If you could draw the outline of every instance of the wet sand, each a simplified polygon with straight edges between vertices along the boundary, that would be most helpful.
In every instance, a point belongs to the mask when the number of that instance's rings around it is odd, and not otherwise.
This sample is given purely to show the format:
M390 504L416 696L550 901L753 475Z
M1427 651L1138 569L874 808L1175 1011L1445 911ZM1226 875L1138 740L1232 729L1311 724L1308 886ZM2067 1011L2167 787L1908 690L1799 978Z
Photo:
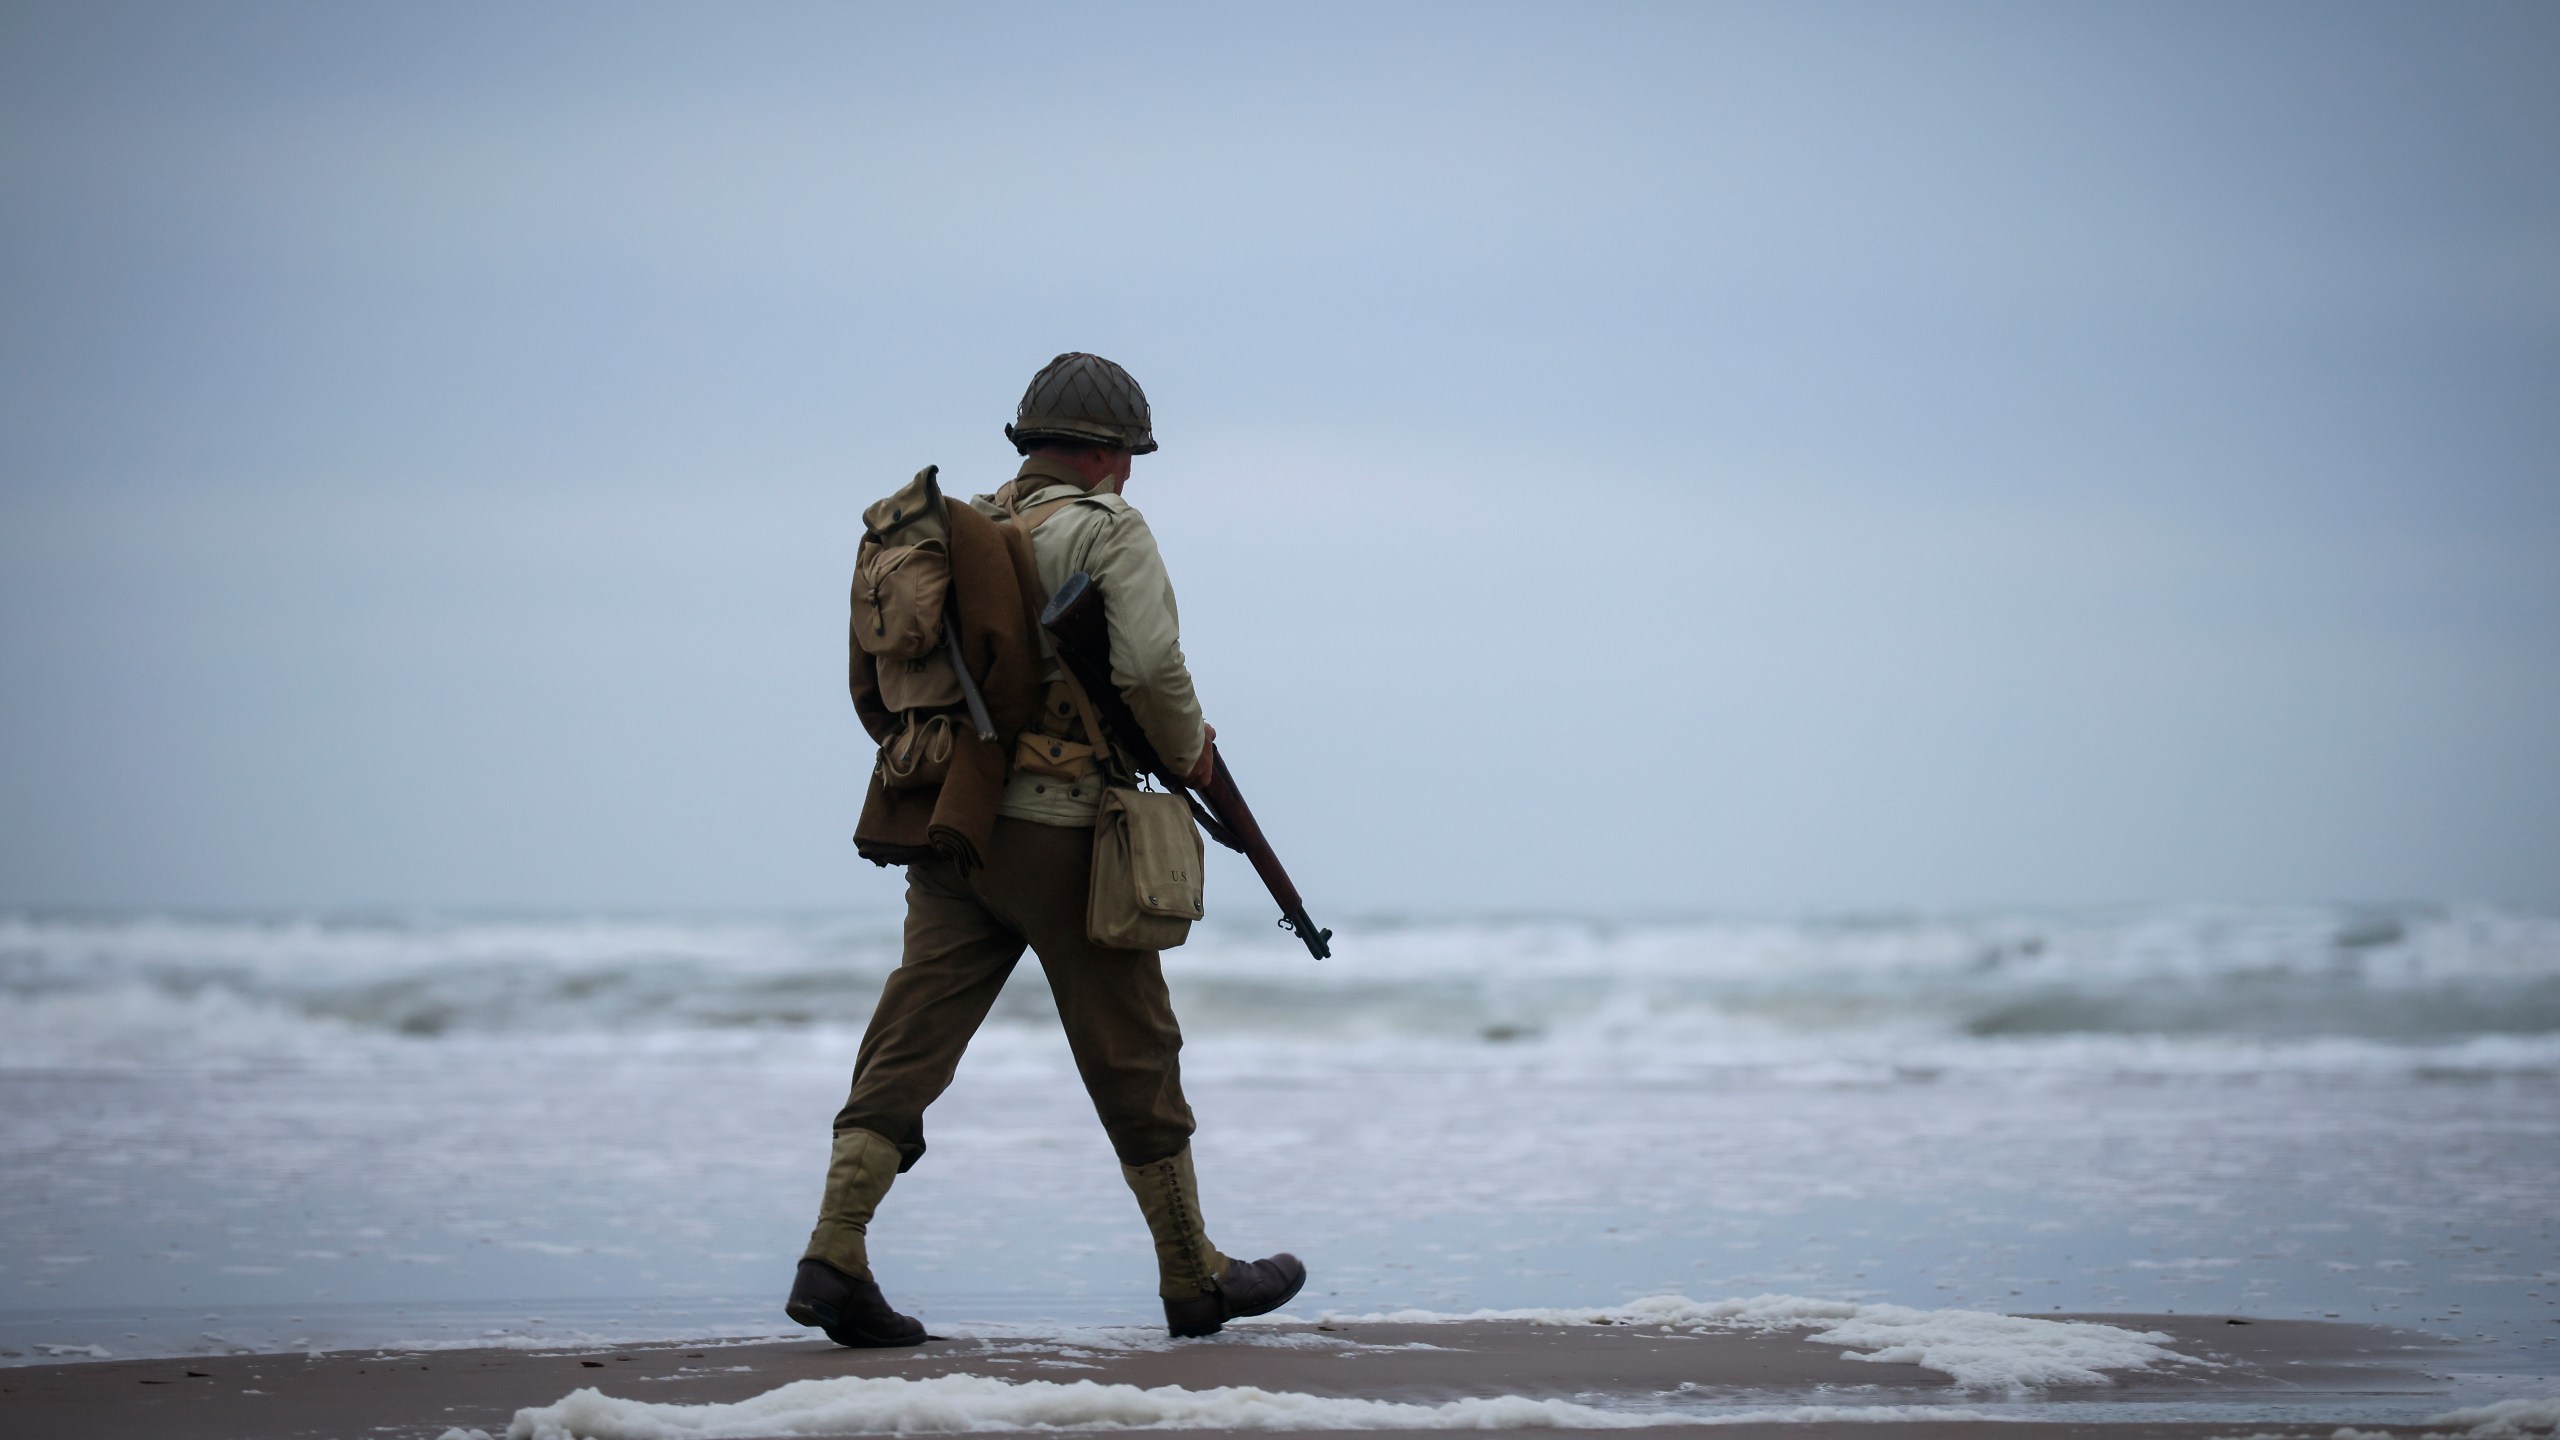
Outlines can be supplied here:
M1667 1405L1720 1418L1715 1434L1941 1436L1981 1433L1985 1418L1746 1421L1740 1410L1793 1405L1940 1406L1999 1411L1999 1436L2228 1436L2267 1431L2317 1435L2392 1408L2427 1407L2448 1388L2436 1377L2459 1352L2429 1337L2353 1325L2179 1316L2079 1317L2173 1334L2179 1354L2211 1363L2123 1373L2112 1386L2060 1389L2027 1396L1959 1391L1945 1376L1913 1365L1859 1360L1796 1333L1693 1332L1652 1327L1501 1322L1240 1325L1220 1339L1172 1344L1138 1331L1069 1330L1052 1339L1013 1334L948 1338L909 1351L847 1351L814 1339L552 1351L474 1349L91 1362L0 1371L0 1430L15 1440L116 1436L137 1440L236 1440L334 1436L434 1437L453 1427L503 1435L519 1408L549 1405L582 1388L664 1405L743 1401L794 1381L850 1377L975 1376L1207 1390L1226 1387L1426 1404L1505 1394L1609 1406ZM2267 1420L2196 1422L2193 1404L2270 1407ZM1696 1424L1672 1424L1630 1433L1698 1434ZM2043 1407L2068 1407L2070 1415L2038 1420Z

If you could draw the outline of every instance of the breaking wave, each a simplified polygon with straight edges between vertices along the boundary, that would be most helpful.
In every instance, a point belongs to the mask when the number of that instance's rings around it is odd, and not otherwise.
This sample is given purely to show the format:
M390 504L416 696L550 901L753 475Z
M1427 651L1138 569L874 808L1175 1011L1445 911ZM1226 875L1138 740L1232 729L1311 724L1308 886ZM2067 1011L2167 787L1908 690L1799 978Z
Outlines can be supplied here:
M1188 1030L1219 1036L1230 1063L1338 1063L1403 1055L1498 1064L1959 1066L2071 1055L2202 1065L2389 1063L2489 1071L2560 1068L2560 917L2477 907L2160 907L2086 912L1618 923L1546 919L1345 924L1332 962L1312 963L1284 934L1210 925L1167 960ZM361 1046L584 1037L669 1044L859 1029L898 953L897 921L878 915L728 917L205 916L0 914L0 1030L10 1067L152 1064L215 1053L290 1058ZM1037 966L1024 966L992 1019L988 1040L1055 1029Z

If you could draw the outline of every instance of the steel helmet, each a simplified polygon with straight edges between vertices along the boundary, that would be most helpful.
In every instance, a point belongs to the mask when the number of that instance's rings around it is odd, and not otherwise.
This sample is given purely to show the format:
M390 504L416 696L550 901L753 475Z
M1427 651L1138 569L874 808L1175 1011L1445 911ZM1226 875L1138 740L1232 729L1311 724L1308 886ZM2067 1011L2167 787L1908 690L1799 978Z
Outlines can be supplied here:
M1081 352L1058 355L1034 376L1004 434L1024 455L1042 441L1064 441L1124 448L1135 454L1148 454L1158 448L1152 435L1149 405L1138 383L1120 366L1099 356Z

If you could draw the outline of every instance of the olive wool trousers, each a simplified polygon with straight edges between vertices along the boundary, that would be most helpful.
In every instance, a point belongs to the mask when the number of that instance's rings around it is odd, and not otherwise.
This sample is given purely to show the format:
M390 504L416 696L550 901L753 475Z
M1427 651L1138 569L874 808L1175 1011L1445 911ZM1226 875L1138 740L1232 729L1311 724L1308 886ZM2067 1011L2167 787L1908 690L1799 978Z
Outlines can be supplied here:
M981 867L965 875L946 857L909 865L903 960L887 981L860 1047L849 1097L833 1123L836 1131L869 1130L900 1147L903 1172L926 1152L922 1115L950 1084L962 1055L1027 946L1039 956L1081 1077L1121 1163L1140 1167L1183 1151L1196 1127L1180 1083L1178 1056L1182 1042L1157 953L1099 947L1086 938L1086 910L1094 830L998 818Z

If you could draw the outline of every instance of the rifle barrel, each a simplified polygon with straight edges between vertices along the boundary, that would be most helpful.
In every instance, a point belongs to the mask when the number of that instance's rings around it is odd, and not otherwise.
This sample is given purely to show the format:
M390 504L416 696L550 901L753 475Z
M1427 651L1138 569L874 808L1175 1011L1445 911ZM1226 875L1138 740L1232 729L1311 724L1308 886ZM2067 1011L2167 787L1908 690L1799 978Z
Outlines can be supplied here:
M1224 757L1213 750L1211 778L1203 794L1210 807L1240 843L1231 845L1246 856L1282 910L1282 925L1297 934L1316 960L1328 958L1331 932L1317 928L1307 914L1303 900L1259 826L1236 783Z

